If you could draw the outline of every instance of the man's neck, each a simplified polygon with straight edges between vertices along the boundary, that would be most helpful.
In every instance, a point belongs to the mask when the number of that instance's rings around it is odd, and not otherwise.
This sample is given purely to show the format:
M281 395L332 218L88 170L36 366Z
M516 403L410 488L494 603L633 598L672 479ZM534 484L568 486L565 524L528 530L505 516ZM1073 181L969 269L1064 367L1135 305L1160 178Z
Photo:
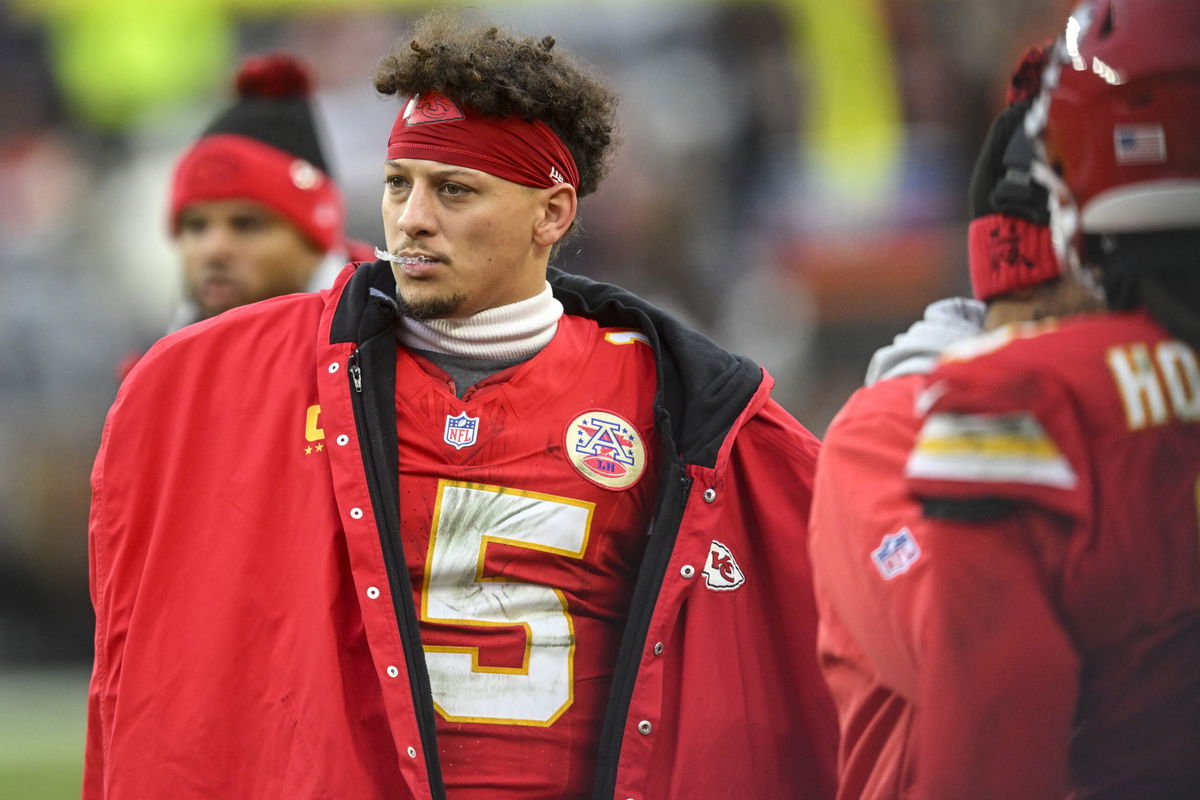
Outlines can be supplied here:
M561 303L554 298L548 282L539 294L522 301L481 311L466 317L417 320L406 317L400 319L397 336L402 345L413 349L453 355L507 361L526 359L540 351L553 337L563 310Z

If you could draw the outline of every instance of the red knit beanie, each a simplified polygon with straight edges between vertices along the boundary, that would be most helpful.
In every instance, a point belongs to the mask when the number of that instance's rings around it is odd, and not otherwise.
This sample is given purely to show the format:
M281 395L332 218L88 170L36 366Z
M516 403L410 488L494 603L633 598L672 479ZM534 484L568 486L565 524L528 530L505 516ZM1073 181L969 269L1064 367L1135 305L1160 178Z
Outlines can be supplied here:
M238 101L214 120L176 166L171 189L170 228L173 236L178 233L179 214L190 202L220 200L250 200L263 204L290 221L324 253L342 242L345 215L342 195L330 177L320 145L310 102L312 82L304 66L288 55L274 54L246 59L236 78Z

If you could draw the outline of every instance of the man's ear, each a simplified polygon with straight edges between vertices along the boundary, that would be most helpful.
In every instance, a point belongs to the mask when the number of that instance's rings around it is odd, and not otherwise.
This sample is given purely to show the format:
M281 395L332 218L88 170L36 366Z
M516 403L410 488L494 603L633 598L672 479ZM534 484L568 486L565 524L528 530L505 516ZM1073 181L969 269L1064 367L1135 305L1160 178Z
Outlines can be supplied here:
M534 223L533 242L542 247L550 247L557 243L567 232L576 216L578 201L574 187L566 183L559 183L542 191L541 213Z

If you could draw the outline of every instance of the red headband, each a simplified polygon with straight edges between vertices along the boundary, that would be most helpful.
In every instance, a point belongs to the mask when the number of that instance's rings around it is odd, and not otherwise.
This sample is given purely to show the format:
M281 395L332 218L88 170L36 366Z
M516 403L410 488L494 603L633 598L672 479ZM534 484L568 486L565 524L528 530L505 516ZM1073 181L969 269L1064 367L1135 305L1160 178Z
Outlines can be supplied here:
M968 234L968 251L970 276L974 294L977 299L984 301L1013 290L1046 282L1060 275L1061 270L1053 251L1049 228L1018 217L994 213L977 218L970 223Z
M531 122L512 117L486 117L466 110L440 93L413 95L396 119L389 140L387 155L389 160L405 158L430 160L479 170L522 185L538 188L547 188L564 182L578 188L579 180L577 167L569 151L558 136L542 120Z
M202 201L243 199L261 203L289 220L324 253L342 242L344 215L343 201L339 190L326 174L303 159L257 140L234 134L214 134L201 139L177 164L172 182L170 204L170 228L173 236L178 234L180 214L187 204Z

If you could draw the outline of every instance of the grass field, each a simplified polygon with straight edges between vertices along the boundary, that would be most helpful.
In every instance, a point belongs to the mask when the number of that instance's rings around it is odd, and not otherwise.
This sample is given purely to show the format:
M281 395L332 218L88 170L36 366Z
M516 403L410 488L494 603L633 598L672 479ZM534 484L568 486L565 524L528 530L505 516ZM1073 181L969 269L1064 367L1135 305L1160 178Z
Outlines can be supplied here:
M87 669L48 668L43 670L0 671L0 798L7 800L78 800L80 793L86 717Z

